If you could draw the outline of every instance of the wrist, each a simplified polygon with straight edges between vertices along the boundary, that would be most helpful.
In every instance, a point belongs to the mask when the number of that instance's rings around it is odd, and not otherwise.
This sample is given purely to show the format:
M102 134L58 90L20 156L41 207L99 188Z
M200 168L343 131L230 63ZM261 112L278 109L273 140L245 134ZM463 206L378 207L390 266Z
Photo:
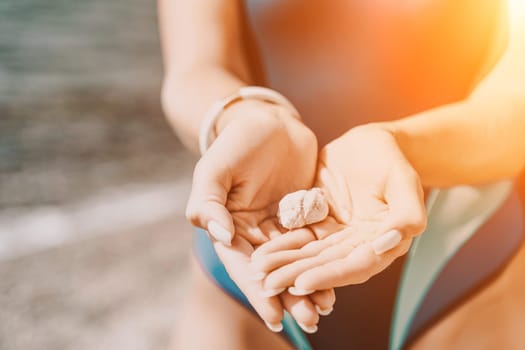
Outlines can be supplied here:
M346 147L356 151L361 154L367 154L361 161L366 161L367 157L375 159L382 159L385 164L389 163L392 164L400 162L405 163L417 171L412 162L407 151L407 146L412 147L411 142L400 127L399 129L396 124L391 122L381 122L377 123L372 123L361 125L351 129L345 136L345 143Z
M277 106L267 102L258 100L242 100L233 104L223 111L220 116L219 116L215 125L215 132L218 136L230 123L243 118L266 118L273 114L273 110Z
M448 172L444 169L449 165L450 156L442 152L442 147L447 147L443 140L450 141L446 135L446 130L428 130L424 127L414 127L407 118L389 122L381 123L380 127L389 132L401 153L408 162L419 175L422 185L426 187L440 187L449 185L446 180L446 176L440 175ZM433 141L436 138L443 141L437 143ZM439 133L442 137L437 137Z
M241 88L245 83L227 71L220 67L199 64L184 70L180 70L168 72L164 78L161 93L161 102L165 116L187 148L198 151L198 143L199 133L206 111L211 104L218 99Z
M288 99L276 91L264 87L256 86L246 86L240 88L237 92L227 97L217 101L210 106L201 124L199 135L199 147L202 155L205 152L218 135L217 131L217 121L228 108L244 100L255 100L267 102L282 107L286 107L291 115L300 120L299 113ZM231 120L235 120L235 114L232 114ZM224 124L218 129L221 130L224 128ZM230 117L225 120L228 121Z
M379 131L389 135L396 144L403 154L409 153L409 149L411 144L411 139L410 135L407 131L403 129L402 124L398 123L398 121L391 121L389 122L384 122L372 123L364 125L363 127L368 128L372 130Z
M352 142L352 140L360 140L366 143L370 142L371 140L375 140L379 139L384 140L387 138L394 142L398 143L396 136L398 131L396 127L390 123L382 122L376 123L369 123L361 125L354 127L343 136Z

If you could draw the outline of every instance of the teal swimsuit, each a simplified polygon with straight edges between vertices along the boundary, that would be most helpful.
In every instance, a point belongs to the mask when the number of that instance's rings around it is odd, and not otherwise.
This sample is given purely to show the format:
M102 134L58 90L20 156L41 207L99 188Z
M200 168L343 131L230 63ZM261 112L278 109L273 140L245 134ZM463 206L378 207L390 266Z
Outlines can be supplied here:
M398 260L390 267L364 284L336 289L337 299L334 311L329 317L322 317L318 333L312 335L305 334L287 313L284 319L284 335L296 349L401 349L500 272L521 245L523 231L522 204L516 191L508 181L480 187L462 186L446 190L434 191L427 202L428 226L425 232L415 240L407 256ZM211 279L228 294L252 311L247 299L229 277L223 265L219 260L205 231L197 230L194 240L195 253L202 267Z

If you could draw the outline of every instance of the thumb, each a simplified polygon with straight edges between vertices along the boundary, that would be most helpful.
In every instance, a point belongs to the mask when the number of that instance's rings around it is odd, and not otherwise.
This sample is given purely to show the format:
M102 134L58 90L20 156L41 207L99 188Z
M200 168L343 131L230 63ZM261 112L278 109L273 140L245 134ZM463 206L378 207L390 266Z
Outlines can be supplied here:
M391 226L390 229L398 229L408 238L416 236L424 231L426 224L426 211L422 186L418 175L412 167L408 165L404 165L394 169L391 173L386 185L385 198L388 205L390 214L387 220Z
M234 232L234 225L231 215L225 206L231 186L231 177L228 169L216 165L209 161L208 157L203 157L197 164L194 171L192 188L186 211L186 216L192 224L207 230L214 239L230 247Z

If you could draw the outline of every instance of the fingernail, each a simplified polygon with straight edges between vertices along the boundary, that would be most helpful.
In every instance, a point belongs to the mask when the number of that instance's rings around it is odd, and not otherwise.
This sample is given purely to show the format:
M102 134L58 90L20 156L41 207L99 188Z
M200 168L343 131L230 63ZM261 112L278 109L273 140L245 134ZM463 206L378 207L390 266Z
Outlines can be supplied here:
M392 249L399 244L402 239L401 233L397 230L392 230L375 239L372 243L372 247L376 255L380 255Z
M266 326L273 332L275 332L277 333L282 331L283 330L283 326L282 323L278 323L272 324L266 321L265 322Z
M319 315L324 316L328 316L333 311L333 307L328 309L323 310L317 305L315 305L315 308Z
M266 275L264 272L257 272L259 273L254 273L250 275L250 279L254 281L259 281L264 279Z
M249 235L255 238L267 240L266 238L267 238L259 227L248 227L246 230Z
M288 292L293 295L298 296L302 296L311 294L316 290L310 290L298 288L294 286L292 286L288 288Z
M318 326L317 325L311 326L307 326L299 322L297 322L301 329L307 333L312 334L318 331Z
M275 289L270 289L261 291L260 295L263 297L272 297L277 295L283 292L286 288L277 288Z
M222 243L227 246L231 246L232 234L217 222L213 220L208 223L208 232L218 241Z

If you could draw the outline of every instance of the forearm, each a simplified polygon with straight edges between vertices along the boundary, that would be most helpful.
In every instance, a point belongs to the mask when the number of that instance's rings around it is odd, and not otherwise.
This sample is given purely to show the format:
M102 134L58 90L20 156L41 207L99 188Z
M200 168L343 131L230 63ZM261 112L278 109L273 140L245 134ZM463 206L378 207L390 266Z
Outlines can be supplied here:
M431 186L447 186L466 183L473 184L489 182L517 176L524 166L525 156L525 6L521 0L509 0L508 6L506 30L496 43L496 53L502 47L503 54L488 55L497 61L490 64L494 67L478 84L467 99L461 102L424 112L417 115L383 125L391 130L405 155L418 172L424 185Z
M197 1L175 0L159 0L160 31L162 43L165 72L162 94L162 103L167 117L182 141L189 149L197 150L199 127L206 111L213 102L234 92L242 85L253 84L243 45L243 37L241 21L241 9L237 0L201 0Z
M196 151L198 148L198 135L202 120L207 110L212 103L233 93L242 86L250 83L242 80L226 70L220 67L210 67L200 66L191 71L185 72L175 77L165 79L163 88L162 99L163 107L168 120L171 124L181 140L189 149Z
M525 100L521 94L506 93L484 99L473 97L463 102L439 108L383 125L393 133L399 146L409 161L419 174L423 185L442 187L465 183L474 184L484 183L517 176L524 166L525 156Z

